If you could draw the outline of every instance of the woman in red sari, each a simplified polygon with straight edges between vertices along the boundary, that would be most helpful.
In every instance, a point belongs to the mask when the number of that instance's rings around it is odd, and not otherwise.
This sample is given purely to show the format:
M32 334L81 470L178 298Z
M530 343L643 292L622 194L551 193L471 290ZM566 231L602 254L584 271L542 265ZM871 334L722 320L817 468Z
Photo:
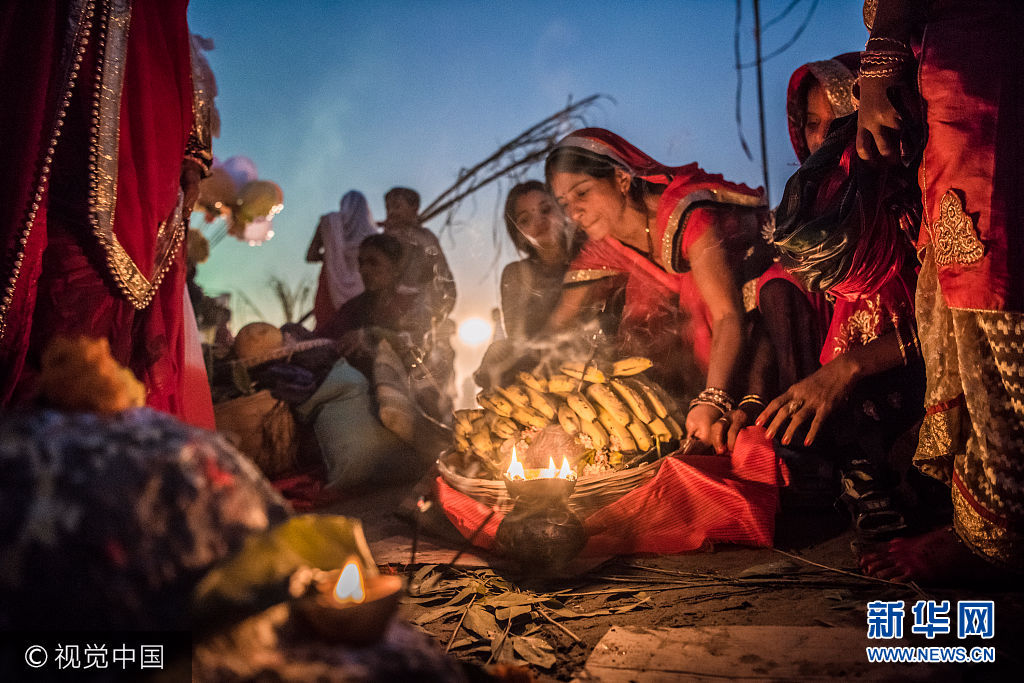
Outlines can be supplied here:
M766 213L762 192L702 171L695 163L672 168L659 163L620 137L600 128L581 129L563 139L546 160L546 177L555 197L570 217L589 237L566 276L567 289L552 318L552 328L564 327L598 290L574 285L603 281L618 276L625 278L625 300L618 334L619 352L649 355L666 386L695 398L685 421L688 437L721 446L724 436L725 417L738 405L733 399L740 384L740 359L746 340L738 258L731 242L744 233L755 234Z
M198 180L211 164L209 127L199 117L201 96L195 98L185 0L140 4L41 0L29 3L6 3L0 11L0 88L15 106L0 107L0 130L4 130L5 158L0 167L0 270L5 288L0 305L0 405L5 406L32 399L42 351L55 335L106 337L116 360L132 369L147 387L147 403L212 429L212 406L201 359L195 374L185 352L195 320L186 316L184 240L187 218L198 192Z

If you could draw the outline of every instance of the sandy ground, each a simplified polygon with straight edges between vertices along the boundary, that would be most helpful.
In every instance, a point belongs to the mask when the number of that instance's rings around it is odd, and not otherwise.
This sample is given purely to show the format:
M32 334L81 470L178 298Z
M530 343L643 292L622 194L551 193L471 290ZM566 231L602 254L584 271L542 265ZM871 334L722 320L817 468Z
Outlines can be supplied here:
M914 679L944 680L1022 680L1019 672L1024 666L1024 593L1021 589L921 590L864 579L858 575L845 515L827 508L783 511L778 518L775 549L726 546L681 555L614 558L582 576L566 578L535 587L549 591L570 588L575 592L597 592L631 585L629 578L657 587L657 581L682 581L679 574L696 573L723 577L722 585L650 590L649 608L613 616L601 616L562 622L580 642L553 625L544 625L541 634L557 648L558 662L549 670L533 670L537 681L563 681L586 677L585 664L597 644L612 626L638 630L678 627L741 626L765 627L763 643L738 662L734 679L751 680L742 663L760 659L784 661L800 654L781 650L772 639L772 626L814 627L818 645L835 656L808 674L808 680L848 679L842 662L864 660L864 652L829 651L837 629L854 628L867 632L866 609L867 602L905 600L909 631L911 605L921 599L950 600L954 608L958 600L978 599L995 601L995 639L964 642L941 636L930 642L920 635L906 638L910 645L995 645L997 664L942 666L928 664L901 665ZM395 514L410 488L402 487L350 496L323 512L343 514L361 519L375 555L402 556L411 543L411 525ZM577 598L573 605L589 610L637 601L634 596L605 593ZM453 556L461 544L438 524L420 534L425 543L448 548ZM448 640L455 624L436 622L425 627L442 644ZM863 673L863 666L855 679L891 680L894 670ZM785 552L850 574L819 567L788 557ZM406 604L402 615L412 619L422 608ZM756 583L737 586L727 580L741 576ZM669 680L673 677L626 677L620 680ZM416 571L395 563L392 568L403 573ZM440 550L432 557L445 556Z

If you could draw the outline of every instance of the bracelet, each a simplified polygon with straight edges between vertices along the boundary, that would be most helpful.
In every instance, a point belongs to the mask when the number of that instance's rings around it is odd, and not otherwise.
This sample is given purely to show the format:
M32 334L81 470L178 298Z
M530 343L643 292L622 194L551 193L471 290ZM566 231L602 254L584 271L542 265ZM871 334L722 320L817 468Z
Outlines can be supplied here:
M753 393L743 396L738 405L741 406L746 403L752 403L760 406L762 409L767 407L767 404L762 396Z
M899 68L891 67L889 68L872 68L866 71L862 69L859 75L859 79L872 78L887 78L896 75L900 75L906 70L903 68Z
M717 409L724 415L731 411L734 403L731 397L723 390L711 387L705 389L695 398L689 404L691 409L697 405L708 405Z

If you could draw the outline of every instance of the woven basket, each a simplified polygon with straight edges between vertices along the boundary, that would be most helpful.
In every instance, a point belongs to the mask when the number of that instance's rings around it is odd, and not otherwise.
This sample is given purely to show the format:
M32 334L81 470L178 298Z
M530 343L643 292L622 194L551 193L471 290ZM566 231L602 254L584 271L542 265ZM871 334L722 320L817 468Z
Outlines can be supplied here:
M573 493L569 500L569 507L582 518L613 502L622 496L654 478L664 458L633 468L583 476L578 479ZM477 479L464 477L447 464L448 451L439 458L438 468L442 477L451 487L489 507L496 507L503 513L511 510L512 504L502 480Z
M254 462L268 478L276 478L294 469L297 461L298 443L295 421L287 404L274 398L269 391L265 390L253 394L214 405L216 428L240 451Z

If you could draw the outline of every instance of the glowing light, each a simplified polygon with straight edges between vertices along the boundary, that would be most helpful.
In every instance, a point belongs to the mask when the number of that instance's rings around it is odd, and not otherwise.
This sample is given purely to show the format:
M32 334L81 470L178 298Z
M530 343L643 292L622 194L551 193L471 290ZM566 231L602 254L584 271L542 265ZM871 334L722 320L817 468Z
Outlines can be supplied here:
M342 602L352 602L359 603L363 602L365 595L362 577L357 562L350 560L345 566L335 588L335 597Z
M525 480L526 478L523 466L516 457L515 446L512 446L512 458L509 466L506 472L506 476L511 480L517 480L515 479Z
M548 467L540 470L538 474L538 478L555 478L558 471L554 465L553 458L549 457L549 463Z
M494 330L490 322L478 317L472 317L463 321L458 328L458 334L460 339L466 344L470 346L478 346L488 342Z
M558 472L557 477L561 479L575 479L575 473L569 465L567 458L563 457L563 462Z

